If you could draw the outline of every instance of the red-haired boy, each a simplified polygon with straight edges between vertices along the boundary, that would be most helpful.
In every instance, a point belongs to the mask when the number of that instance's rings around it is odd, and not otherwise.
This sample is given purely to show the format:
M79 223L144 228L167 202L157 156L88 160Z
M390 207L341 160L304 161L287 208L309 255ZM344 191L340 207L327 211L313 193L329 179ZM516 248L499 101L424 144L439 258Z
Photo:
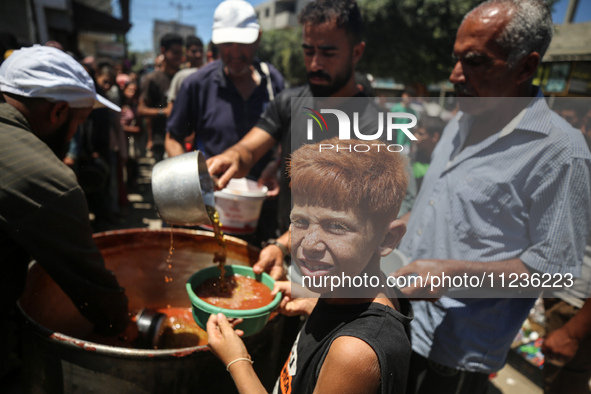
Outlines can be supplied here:
M381 393L404 392L411 350L407 330L412 314L409 301L398 298L398 290L390 286L380 268L380 258L391 253L405 232L405 224L396 218L407 186L406 161L402 155L387 151L380 141L339 140L335 138L317 144L305 145L293 153L289 170L293 197L292 222L292 258L302 273L305 284L308 277L313 290L321 295L296 340L275 388L278 393ZM240 393L266 392L252 368L246 348L224 316L211 315L207 327L210 348L228 368ZM285 312L292 302L290 282L277 283L274 292L281 290L286 295L281 306ZM335 286L336 280L347 277L357 284L356 278L366 278L363 286L345 285ZM334 149L320 149L321 144L326 147L332 145Z

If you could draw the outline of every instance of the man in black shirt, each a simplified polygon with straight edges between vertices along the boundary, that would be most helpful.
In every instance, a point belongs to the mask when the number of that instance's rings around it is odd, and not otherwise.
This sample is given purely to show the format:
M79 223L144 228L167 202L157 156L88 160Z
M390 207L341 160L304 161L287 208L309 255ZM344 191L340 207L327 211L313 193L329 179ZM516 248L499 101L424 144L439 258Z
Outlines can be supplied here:
M355 0L317 0L307 4L299 16L299 21L303 27L303 50L308 79L307 86L284 91L269 105L256 126L236 144L219 155L213 157L208 160L208 167L211 174L219 176L218 186L223 188L231 178L246 176L253 165L279 141L282 146L282 153L279 204L279 224L282 235L262 250L254 271L261 272L267 269L274 278L280 278L283 274L282 262L289 249L289 213L291 206L289 183L285 175L286 164L292 149L292 108L319 108L314 98L319 97L329 97L342 102L347 101L339 98L364 97L355 84L354 70L364 51L365 45L361 38L362 21L360 12ZM294 134L296 140L302 140L299 132ZM338 127L329 127L328 130L337 131ZM334 101L326 106L334 107ZM326 133L325 138L333 136ZM296 99L292 105L292 98Z

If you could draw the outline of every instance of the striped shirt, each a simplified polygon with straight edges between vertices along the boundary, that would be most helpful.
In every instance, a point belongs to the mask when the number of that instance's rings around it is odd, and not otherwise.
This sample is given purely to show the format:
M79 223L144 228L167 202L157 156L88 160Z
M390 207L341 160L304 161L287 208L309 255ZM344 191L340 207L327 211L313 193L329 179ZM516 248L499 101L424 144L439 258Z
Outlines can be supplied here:
M502 130L480 142L462 149L472 120L469 115L458 114L447 126L433 154L432 161L413 209L406 234L399 248L412 261L419 259L453 259L480 262L491 262L520 258L527 267L542 272L579 275L587 236L591 221L591 157L581 133L549 109L543 97L534 100ZM534 299L505 298L499 299L455 299L445 297L434 303L414 302L415 316L411 326L413 350L437 363L451 367L486 373L498 370L503 366L510 344L534 303Z

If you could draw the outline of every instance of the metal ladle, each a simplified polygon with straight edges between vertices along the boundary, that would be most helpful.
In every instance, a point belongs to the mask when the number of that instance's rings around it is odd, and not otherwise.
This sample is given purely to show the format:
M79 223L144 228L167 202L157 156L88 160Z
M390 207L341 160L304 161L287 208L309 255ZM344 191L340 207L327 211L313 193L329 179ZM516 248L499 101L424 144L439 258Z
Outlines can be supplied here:
M162 219L171 224L194 226L199 224L212 225L206 206L215 207L214 184L208 172L204 156L200 151L193 151L161 161L153 167L152 176L152 191L158 211Z
M157 348L161 335L165 328L165 321L167 316L165 314L149 309L144 308L138 312L136 320L138 331L137 345L142 348L150 349Z

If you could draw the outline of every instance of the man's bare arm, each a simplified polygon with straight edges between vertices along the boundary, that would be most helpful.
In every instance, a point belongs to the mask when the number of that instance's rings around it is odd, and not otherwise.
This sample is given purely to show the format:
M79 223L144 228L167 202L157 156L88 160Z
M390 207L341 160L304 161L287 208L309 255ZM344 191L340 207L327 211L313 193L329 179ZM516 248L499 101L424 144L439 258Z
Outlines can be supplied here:
M464 276L464 275L481 277L485 275L487 279L484 283L483 289L497 286L503 274L505 279L508 279L510 274L517 274L520 278L522 274L529 275L531 272L523 262L519 258L507 260L487 263L456 260L427 259L417 260L399 269L391 275L397 277L413 274L419 275L422 279L412 283L421 284L423 286L412 286L404 287L401 291L410 298L423 299L436 299L440 297L449 289L436 281L444 276L453 277Z
M579 348L580 342L591 335L591 302L588 298L582 308L562 327L547 334L542 346L542 351L550 362L567 363L575 356Z
M178 141L171 137L169 132L166 133L165 142L165 148L167 153L169 157L172 157L180 155L184 153L185 153L185 151L182 145Z
M138 105L137 112L138 116L140 116L149 118L153 118L161 115L170 116L170 107L162 108L156 108L147 106L143 98L140 97Z
M254 164L278 142L268 133L262 129L254 127L237 143L222 153L207 160L208 169L211 175L219 176L218 183L218 187L222 188L226 186L230 179L243 177L247 175Z
M267 272L273 278L276 280L280 280L284 278L286 274L283 268L283 262L286 257L283 250L277 245L271 244L262 249L259 255L258 261L254 264L253 269L255 273L259 274L263 272ZM290 229L275 240L282 244L289 251L291 247Z

